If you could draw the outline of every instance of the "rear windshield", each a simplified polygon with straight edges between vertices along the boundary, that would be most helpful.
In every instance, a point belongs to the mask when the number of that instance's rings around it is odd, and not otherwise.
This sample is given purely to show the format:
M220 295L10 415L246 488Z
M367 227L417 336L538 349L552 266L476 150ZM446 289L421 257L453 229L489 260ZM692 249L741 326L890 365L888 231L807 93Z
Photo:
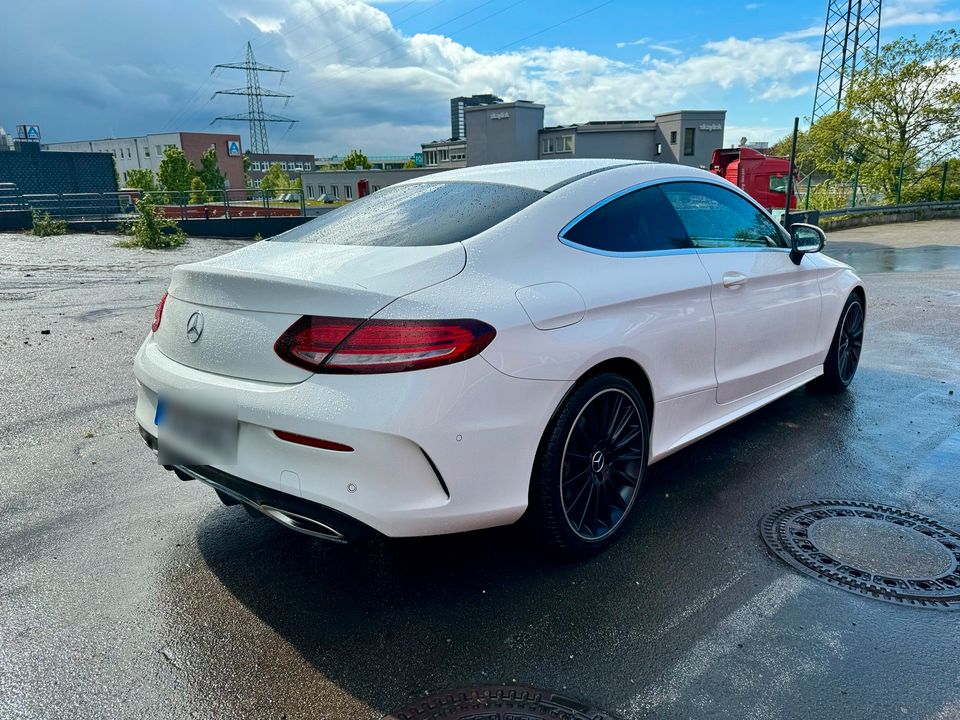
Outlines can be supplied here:
M275 237L273 241L344 245L392 246L428 246L454 243L464 240L492 227L544 196L542 191L508 185L476 182L428 182L414 184L389 186L370 195L329 212L299 227Z

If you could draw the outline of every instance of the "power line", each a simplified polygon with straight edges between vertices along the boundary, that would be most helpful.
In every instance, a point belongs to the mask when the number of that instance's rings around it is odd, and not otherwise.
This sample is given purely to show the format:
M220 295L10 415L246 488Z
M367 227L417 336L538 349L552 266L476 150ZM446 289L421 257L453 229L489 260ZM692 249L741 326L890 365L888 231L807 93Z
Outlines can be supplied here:
M330 47L338 45L339 40L334 40L312 51L293 59L295 64L302 62L305 58L310 57ZM448 0L439 0L428 7L404 19L402 22L406 22L436 8ZM346 46L338 46L334 52L323 56L324 58L343 50L366 42L370 38L363 38L359 41ZM348 38L358 34L364 30L369 26L365 26L343 36L343 38ZM391 23L390 27L375 34L378 35L396 30L396 26Z
M558 27L602 8L615 2L617 0L607 0L591 8L545 28L539 31L535 32L497 48L494 52L497 53L507 48L543 34Z
M525 2L525 0L517 0L511 4L484 16L471 23L456 30L453 34L458 33L471 28L507 11ZM474 12L484 6L491 4L494 0L488 0L472 9L427 29L425 32L431 32L458 19ZM396 48L390 47L365 58L357 64L348 66L348 67L355 68L362 65L366 65L371 61L395 49ZM366 66L358 74L363 74L371 71L376 68L372 66Z
M325 11L319 13L309 20L301 23L288 30L281 32L275 33L276 36L269 39L263 43L258 44L258 49L263 49L276 43L302 28L315 22L320 19L337 11L341 10L343 6L339 4L335 4ZM410 0L410 1L386 14L389 18L400 12L406 8L419 2L419 0ZM365 5L367 3L359 3Z

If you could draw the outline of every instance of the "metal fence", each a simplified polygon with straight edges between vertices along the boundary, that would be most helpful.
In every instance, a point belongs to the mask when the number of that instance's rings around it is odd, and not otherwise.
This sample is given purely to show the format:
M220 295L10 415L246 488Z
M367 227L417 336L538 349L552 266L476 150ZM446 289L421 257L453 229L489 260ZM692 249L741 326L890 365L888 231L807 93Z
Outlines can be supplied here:
M960 199L960 163L954 161L940 163L920 169L909 169L902 165L898 169L895 182L888 188L875 187L861 179L860 166L854 166L852 177L847 180L838 180L816 175L816 171L810 173L797 184L798 206L805 210L833 211L847 208L893 206L908 204L946 202Z
M90 193L52 193L42 194L22 193L11 183L0 183L0 210L26 210L44 213L67 220L84 221L120 221L133 219L137 213L136 205L142 198L147 200L166 216L173 219L219 219L265 217L299 217L318 214L324 204L306 200L301 192L295 190L281 191L267 191L251 188L192 192L123 190L116 192Z

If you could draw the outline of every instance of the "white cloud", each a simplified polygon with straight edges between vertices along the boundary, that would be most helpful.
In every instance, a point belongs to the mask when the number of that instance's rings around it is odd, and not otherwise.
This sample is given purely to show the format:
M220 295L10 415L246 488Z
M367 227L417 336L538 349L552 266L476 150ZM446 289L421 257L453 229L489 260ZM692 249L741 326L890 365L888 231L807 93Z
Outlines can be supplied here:
M616 43L616 47L620 49L631 46L636 46L645 45L651 41L651 38L645 37L636 40L630 41L622 41Z
M334 0L297 0L284 27L294 27L320 12L329 13L307 44L298 35L282 41L294 62L284 88L298 96L286 111L294 117L317 119L297 129L298 143L312 143L318 152L337 152L348 146L361 146L369 152L408 151L427 140L448 136L447 98L460 94L494 92L508 99L528 99L546 104L546 124L564 124L609 118L642 118L681 107L705 107L704 96L716 98L725 91L743 89L759 100L779 100L809 93L810 73L816 72L820 50L807 43L780 38L729 38L708 42L686 56L669 44L641 38L623 44L643 45L662 54L629 63L577 49L561 47L524 48L486 55L442 35L422 33L408 37L396 30L382 11L357 1L334 8ZM258 5L258 15L269 14ZM724 105L713 100L706 105Z
M762 3L750 2L752 3L747 3L744 7L745 10L750 11L756 10L761 8L765 5Z
M945 24L960 19L960 12L943 9L943 0L891 0L883 5L881 27L886 28L909 25Z

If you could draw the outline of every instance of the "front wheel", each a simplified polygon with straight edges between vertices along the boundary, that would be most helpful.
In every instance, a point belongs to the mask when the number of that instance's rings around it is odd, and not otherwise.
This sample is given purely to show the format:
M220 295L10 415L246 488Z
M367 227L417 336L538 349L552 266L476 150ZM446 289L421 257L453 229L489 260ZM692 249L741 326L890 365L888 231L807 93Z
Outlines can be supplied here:
M858 367L863 344L865 314L863 302L857 293L851 293L845 304L830 348L824 364L824 375L815 382L820 388L834 392L841 392L849 386L853 379Z
M623 525L634 504L646 470L649 451L649 415L642 399L632 384L620 375L605 373L589 379L573 391L548 428L535 467L531 490L531 503L536 533L543 544L562 555L577 557L597 551L608 545Z

